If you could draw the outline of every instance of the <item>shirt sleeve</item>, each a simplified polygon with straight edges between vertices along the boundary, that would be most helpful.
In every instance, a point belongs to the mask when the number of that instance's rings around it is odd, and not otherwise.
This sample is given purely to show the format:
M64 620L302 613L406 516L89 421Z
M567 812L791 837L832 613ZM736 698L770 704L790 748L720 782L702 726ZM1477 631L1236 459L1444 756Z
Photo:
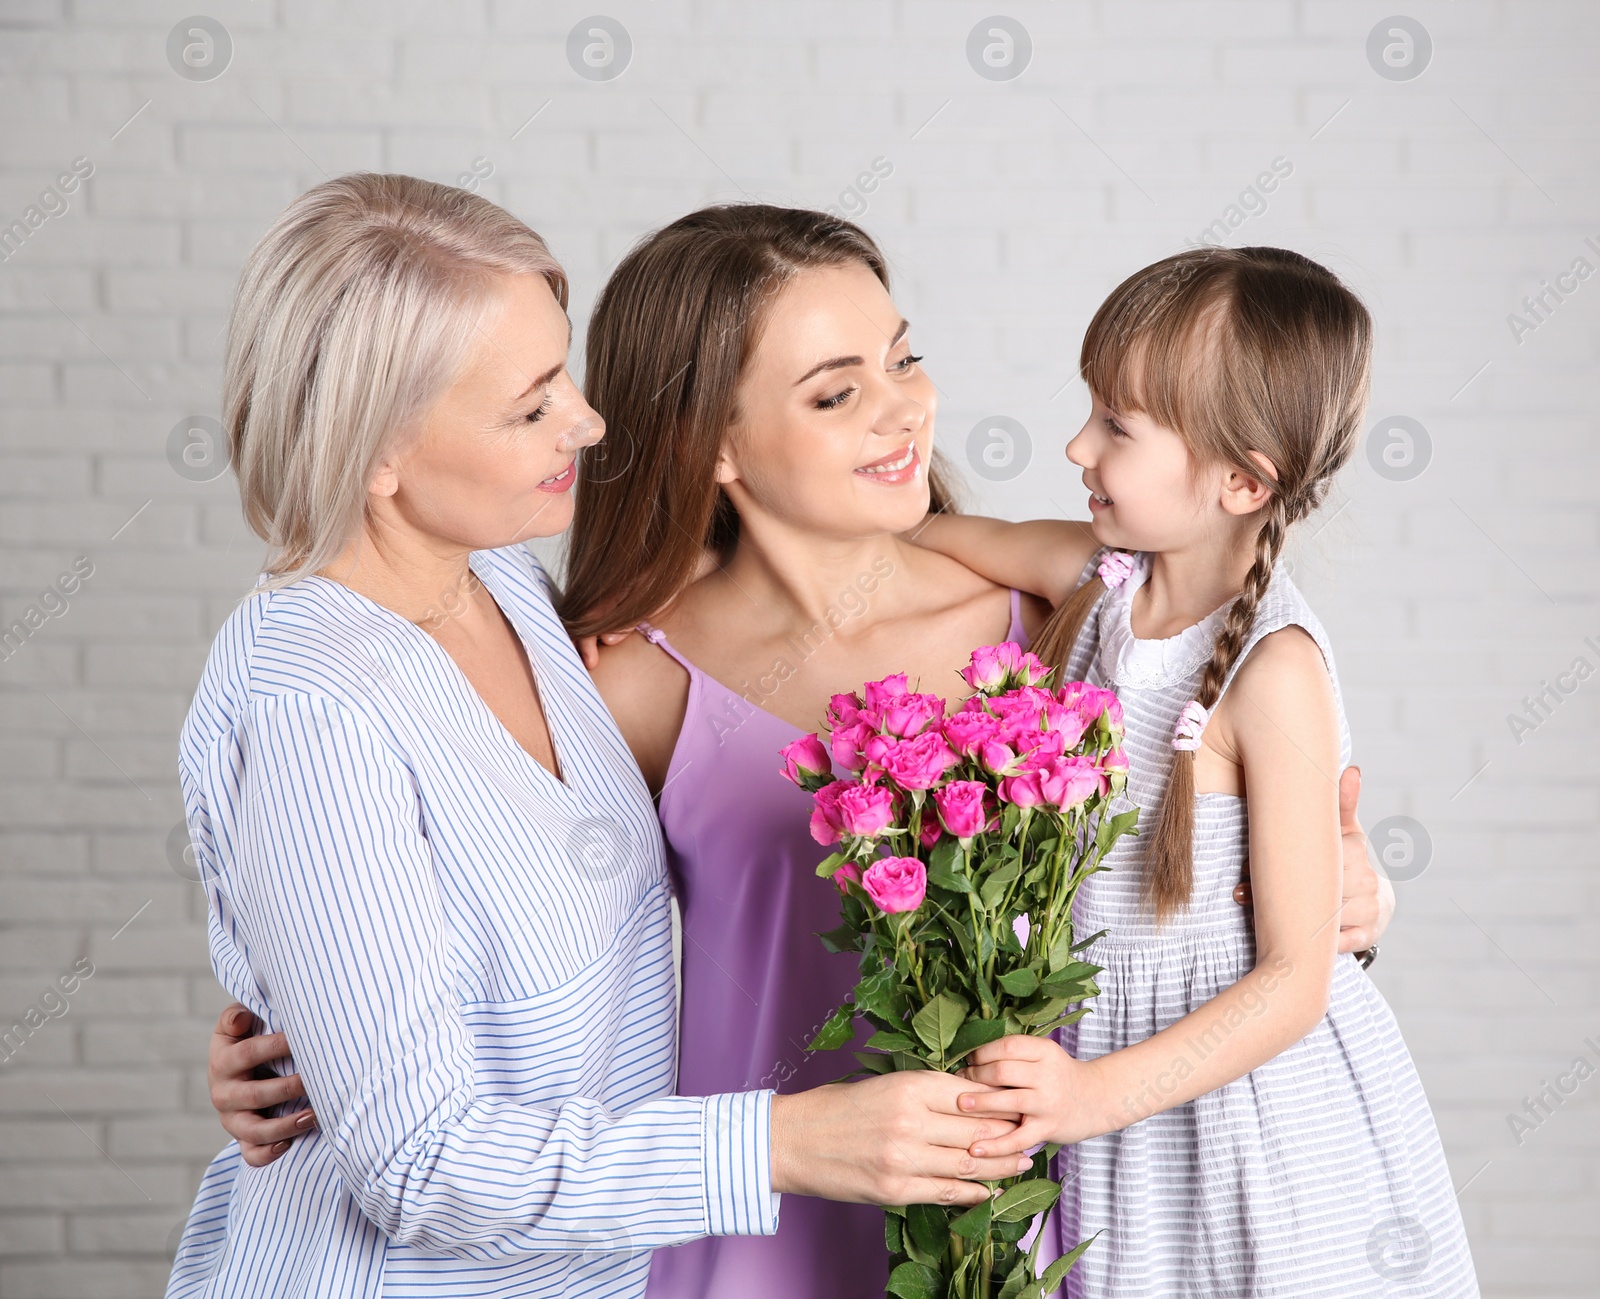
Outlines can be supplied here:
M341 1177L364 1214L397 1243L482 1259L527 1253L655 1248L707 1234L771 1234L777 1227L778 1197L771 1190L770 1091L703 1097L661 1097L617 1114L582 1096L543 1106L476 1095L473 1040L460 1012L455 960L425 829L427 821L409 768L369 723L335 701L310 694L254 700L240 738L237 831L220 875L276 1030L285 1031L320 1125Z

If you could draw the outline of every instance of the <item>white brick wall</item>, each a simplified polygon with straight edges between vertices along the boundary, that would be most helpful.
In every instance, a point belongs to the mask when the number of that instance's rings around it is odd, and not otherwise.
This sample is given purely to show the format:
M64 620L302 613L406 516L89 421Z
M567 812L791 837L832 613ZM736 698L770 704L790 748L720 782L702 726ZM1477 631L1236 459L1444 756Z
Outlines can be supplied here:
M1518 1146L1506 1117L1600 1038L1600 889L1595 875L1600 678L1585 684L1518 745L1505 717L1600 635L1600 455L1593 396L1600 280L1585 284L1518 344L1505 316L1600 237L1599 5L1581 0L1019 0L1004 9L1032 36L1032 65L1009 83L982 79L966 61L967 36L989 2L854 0L799 4L617 0L607 9L631 34L633 63L615 81L585 81L565 62L567 32L592 6L492 0L221 0L208 11L232 36L232 64L214 81L183 80L166 62L167 33L191 8L142 0L0 0L0 224L21 216L57 174L86 156L95 174L0 267L0 614L9 626L80 556L94 573L0 668L0 1029L87 955L96 972L0 1071L0 1298L157 1294L172 1233L220 1136L204 1100L206 1028L223 999L206 966L201 895L172 868L168 843L179 816L173 742L211 635L249 579L260 549L239 519L230 478L195 484L170 468L166 438L180 417L216 414L220 329L241 255L287 199L328 173L377 166L453 181L482 157L494 166L481 189L544 231L571 271L579 332L606 270L640 233L708 200L749 196L827 207L880 155L892 165L861 216L893 257L898 295L944 394L941 442L959 463L978 419L1005 413L1029 428L1034 463L1007 484L972 478L976 504L1021 518L1082 495L1058 454L1085 403L1071 376L1083 324L1117 278L1192 238L1281 154L1294 169L1232 242L1283 242L1329 262L1367 296L1381 328L1372 416L1419 419L1433 440L1426 473L1391 482L1359 457L1327 522L1297 562L1339 645L1371 824L1404 814L1432 835L1429 869L1399 886L1402 910L1374 974L1396 1008L1436 1106L1487 1295L1549 1298L1600 1293L1600 1079L1587 1083ZM1410 82L1382 78L1366 60L1368 32L1400 4L1432 37L1432 64Z

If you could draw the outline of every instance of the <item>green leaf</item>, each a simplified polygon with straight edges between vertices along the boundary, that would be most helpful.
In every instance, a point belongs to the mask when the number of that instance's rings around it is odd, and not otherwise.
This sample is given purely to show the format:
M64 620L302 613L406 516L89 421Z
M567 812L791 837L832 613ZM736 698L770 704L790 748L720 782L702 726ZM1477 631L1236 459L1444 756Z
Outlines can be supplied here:
M1061 1186L1048 1178L1037 1178L1018 1183L1005 1192L995 1201L994 1220L1006 1222L1018 1222L1032 1217L1049 1209L1055 1204L1061 1193Z
M1022 1237L1026 1235L1032 1224L1031 1220L1024 1220L1016 1222L992 1222L991 1233L994 1238L1007 1244L1016 1244Z
M964 1002L947 992L941 992L913 1016L912 1025L919 1038L933 1051L942 1055L951 1042L966 1016L968 1007Z
M1091 980L1072 981L1051 979L1042 986L1042 991L1047 997L1066 1001L1070 1004L1087 1000L1099 994L1098 984Z
M944 1280L935 1269L917 1261L909 1261L898 1265L891 1274L887 1286L887 1293L902 1299L942 1299L945 1294Z
M846 854L835 852L824 858L817 866L815 872L817 876L826 879L831 878L838 868L848 860Z
M974 971L974 977L977 993L983 1010L987 1012L990 1017L998 1017L1000 1013L1000 1008L994 994L980 972Z
M938 841L930 853L928 865L930 870L954 870L961 858L961 850L958 840L947 837Z
M975 891L970 881L965 875L948 866L936 866L929 866L926 877L928 885L958 893L971 894Z
M854 1004L861 1010L872 1013L892 1022L900 1022L904 1013L903 998L899 998L899 983L897 971L891 967L865 976L857 984L853 993Z
M909 1234L921 1253L912 1257L922 1257L923 1261L935 1264L943 1257L949 1242L949 1229L946 1211L940 1206L921 1204L907 1205L906 1221Z
M1048 968L1053 972L1067 968L1072 960L1072 926L1068 924L1063 926L1050 945L1047 955Z
M1059 1015L1053 1019L1040 1018L1030 1023L1028 1035L1045 1036L1060 1028L1076 1023L1090 1012L1090 1007L1084 1006L1068 1013Z
M864 1071L871 1074L885 1074L893 1071L893 1060L889 1055L861 1052L854 1052L855 1057L861 1064Z
M1055 1293L1068 1273L1100 1233L1096 1232L1094 1236L1082 1242L1050 1264L1040 1278L1042 1294L1047 1295Z
M1099 992L1092 977L1104 968L1084 961L1068 960L1061 968L1053 971L1044 981L1043 988L1047 995L1066 997L1075 1001Z
M958 1216L949 1226L950 1231L969 1240L979 1240L987 1234L990 1224L993 1208L993 1199L986 1199Z
M903 1033L885 1030L879 1030L865 1043L868 1047L878 1050L892 1052L898 1051L907 1052L914 1052L918 1050L917 1043Z
M1001 974L997 980L1005 991L1015 996L1022 997L1030 996L1039 986L1038 974L1031 968L1023 967Z
M850 951L859 951L861 946L861 935L854 927L846 923L833 930L817 934L826 950L835 953Z
M809 1045L808 1050L829 1050L841 1048L854 1038L854 1007L847 1003L836 1010L823 1025Z
M1018 1299L1029 1280L1027 1263L1025 1258L1019 1260L1008 1275L1002 1288L999 1293L998 1299Z
M896 1255L902 1252L902 1222L900 1216L893 1212L886 1210L884 1215L885 1241L886 1248L891 1255Z
M1005 1036L1004 1020L994 1019L970 1018L964 1022L952 1040L946 1054L946 1062L954 1062L980 1046Z
M1023 1023L1031 1027L1055 1020L1066 1010L1070 1003L1062 998L1048 998L1042 1002L1020 1010L1018 1014Z
M986 877L979 888L980 899L986 907L992 909L998 905L1011 885L1021 873L1020 861L1013 859L1004 863Z
M1091 935L1088 938L1072 943L1070 949L1073 953L1086 948L1108 933L1108 929L1103 929Z

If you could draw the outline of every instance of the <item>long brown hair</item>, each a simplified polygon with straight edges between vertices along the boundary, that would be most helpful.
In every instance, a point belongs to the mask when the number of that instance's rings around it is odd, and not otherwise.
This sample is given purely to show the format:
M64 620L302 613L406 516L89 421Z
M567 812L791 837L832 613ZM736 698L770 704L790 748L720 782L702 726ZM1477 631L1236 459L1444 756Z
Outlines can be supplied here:
M1095 314L1081 348L1081 371L1090 390L1112 409L1140 412L1183 436L1197 465L1226 465L1260 481L1264 471L1251 452L1267 457L1277 474L1256 535L1254 560L1217 636L1196 697L1203 708L1212 709L1247 642L1290 526L1319 507L1332 478L1352 455L1368 393L1372 342L1371 317L1359 299L1323 266L1293 251L1267 247L1193 249L1158 262L1123 281ZM1192 892L1194 753L1177 750L1150 851L1145 890L1160 920L1187 904ZM1094 576L1057 609L1039 636L1038 654L1048 663L1064 663L1078 634L1106 587Z
M641 240L620 262L597 299L586 336L585 397L608 423L605 439L582 453L559 612L575 637L631 626L664 605L690 581L706 549L726 560L739 536L738 514L714 477L726 430L737 420L737 387L756 346L769 306L788 279L807 269L862 263L888 288L888 270L882 251L859 226L820 212L758 204L729 204L701 208ZM932 510L951 510L954 499L940 458L935 454L928 468Z

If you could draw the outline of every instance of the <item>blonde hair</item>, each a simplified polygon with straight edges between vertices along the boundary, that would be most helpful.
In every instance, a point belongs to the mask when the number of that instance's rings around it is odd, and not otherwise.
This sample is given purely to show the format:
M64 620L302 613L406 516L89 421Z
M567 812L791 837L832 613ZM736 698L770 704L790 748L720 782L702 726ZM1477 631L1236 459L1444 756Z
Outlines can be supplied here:
M1264 469L1250 454L1264 455L1276 472L1255 541L1254 560L1218 634L1196 698L1203 708L1213 708L1250 635L1290 527L1320 506L1333 477L1352 455L1369 388L1372 324L1365 306L1330 271L1300 254L1278 248L1197 248L1157 262L1119 284L1096 314L1082 343L1081 370L1091 391L1113 410L1140 412L1183 436L1197 465L1226 465L1261 481ZM1178 750L1151 845L1144 888L1159 920L1188 904L1192 891L1194 753ZM1106 587L1094 576L1057 609L1040 635L1036 651L1047 663L1064 664L1080 631Z
M368 485L383 457L416 426L459 372L474 335L503 301L501 276L541 274L565 310L567 278L540 236L504 209L464 190L403 175L354 173L318 185L291 202L253 249L243 267L229 322L223 385L223 420L246 519L269 546L265 568L272 586L284 585L330 564L357 534L365 517Z

